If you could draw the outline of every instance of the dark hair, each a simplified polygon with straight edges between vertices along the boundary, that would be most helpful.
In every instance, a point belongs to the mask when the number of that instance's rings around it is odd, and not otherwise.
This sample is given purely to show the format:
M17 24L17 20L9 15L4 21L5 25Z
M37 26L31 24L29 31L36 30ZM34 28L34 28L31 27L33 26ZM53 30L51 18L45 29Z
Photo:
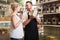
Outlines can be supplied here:
M32 2L31 1L27 1L26 3L30 3L32 6Z

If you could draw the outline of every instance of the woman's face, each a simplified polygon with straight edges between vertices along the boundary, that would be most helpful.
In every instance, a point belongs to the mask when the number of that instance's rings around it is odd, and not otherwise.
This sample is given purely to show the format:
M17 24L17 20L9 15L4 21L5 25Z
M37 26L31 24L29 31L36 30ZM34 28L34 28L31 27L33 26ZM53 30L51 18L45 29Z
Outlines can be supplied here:
M32 5L30 3L26 3L26 9L29 10L31 9Z
M13 4L12 7L13 12L18 6L17 4Z

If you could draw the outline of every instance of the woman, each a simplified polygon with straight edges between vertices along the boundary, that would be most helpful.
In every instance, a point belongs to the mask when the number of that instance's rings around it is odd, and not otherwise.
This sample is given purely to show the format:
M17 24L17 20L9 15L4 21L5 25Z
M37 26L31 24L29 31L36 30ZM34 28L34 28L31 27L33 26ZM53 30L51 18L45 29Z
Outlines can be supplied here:
M25 26L24 31L25 29L25 33L24 40L39 40L38 32L37 23L41 24L40 23L40 19L37 15L37 10L33 10L32 7L32 2L28 1L26 3L26 7L27 11L25 10L23 14L24 18L24 23L23 23Z
M11 20L12 26L11 27L10 36L11 40L21 40L19 39L23 38L24 34L23 30L22 19L20 19L20 13L17 12L21 10L20 9L18 5L18 3L14 3L11 5L13 12L11 15Z

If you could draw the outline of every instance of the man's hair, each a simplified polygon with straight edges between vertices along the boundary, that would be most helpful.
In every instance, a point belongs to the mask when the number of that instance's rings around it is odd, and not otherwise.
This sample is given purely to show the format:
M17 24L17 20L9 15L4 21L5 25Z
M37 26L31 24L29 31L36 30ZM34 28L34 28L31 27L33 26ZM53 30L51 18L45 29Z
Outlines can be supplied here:
M26 3L30 3L32 6L32 2L31 1L27 1Z

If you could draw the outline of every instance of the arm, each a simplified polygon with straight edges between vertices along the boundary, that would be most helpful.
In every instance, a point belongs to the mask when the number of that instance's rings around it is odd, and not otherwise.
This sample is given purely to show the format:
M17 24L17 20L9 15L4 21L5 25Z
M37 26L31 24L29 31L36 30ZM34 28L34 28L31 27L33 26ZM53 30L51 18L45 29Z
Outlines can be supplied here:
M25 26L32 20L30 19L25 19L27 20L23 22L24 27Z
M41 19L38 17L41 17L37 14L38 12L39 11L35 10L35 14L36 16L35 17L38 24L41 24Z
M23 21L24 19L23 24L25 27L33 18L33 16L30 16L29 20L28 17L25 13L25 15L23 15Z
M14 30L15 29L20 25L22 21L21 20L17 21L16 16L17 15L15 15L11 16L12 21L11 19L13 26Z
M37 15L36 19L38 24L41 24L41 18L40 20L39 15Z
M36 17L37 23L40 24L41 24L41 20L40 19Z

